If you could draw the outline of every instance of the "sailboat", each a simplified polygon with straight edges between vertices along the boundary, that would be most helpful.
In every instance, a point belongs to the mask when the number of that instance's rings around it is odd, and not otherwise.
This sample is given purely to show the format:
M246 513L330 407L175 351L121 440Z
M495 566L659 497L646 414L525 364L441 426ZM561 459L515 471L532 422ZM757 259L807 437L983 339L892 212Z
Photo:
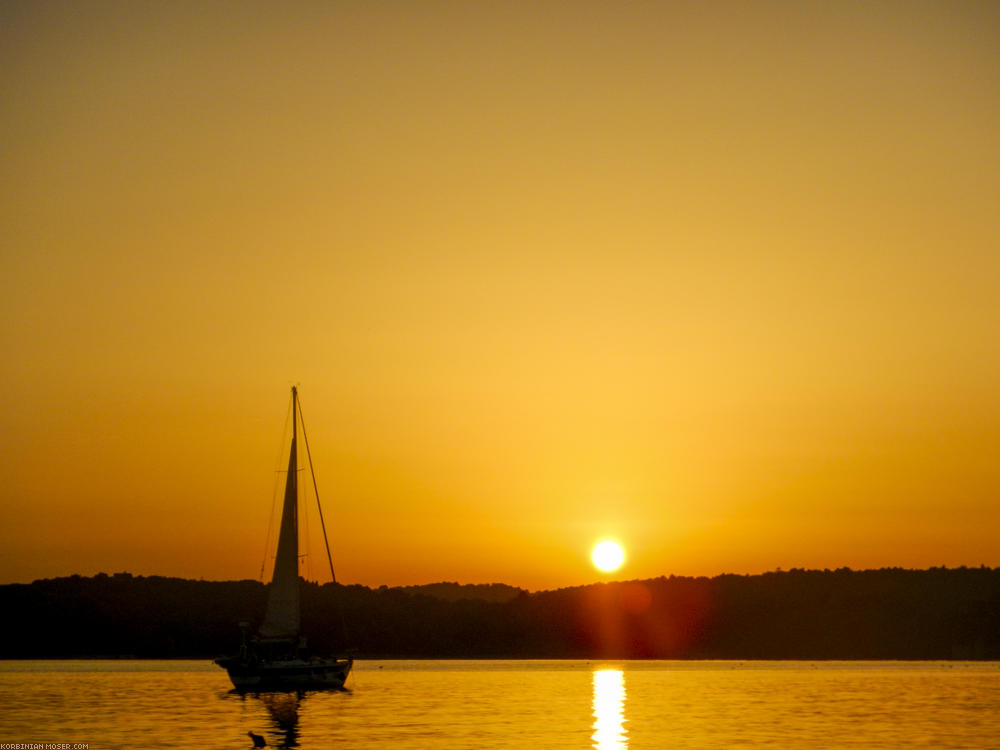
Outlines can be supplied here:
M298 564L298 462L297 449L298 427L301 414L297 389L292 387L292 436L280 529L272 579L263 621L255 634L251 635L248 623L239 624L244 635L238 655L215 659L215 663L226 670L235 688L239 690L300 690L342 688L354 662L350 657L322 657L311 654L300 631L301 612ZM303 419L302 430L311 472L312 463ZM326 549L332 579L334 574L328 543ZM325 524L322 532L326 540ZM322 510L320 506L320 519L322 524Z

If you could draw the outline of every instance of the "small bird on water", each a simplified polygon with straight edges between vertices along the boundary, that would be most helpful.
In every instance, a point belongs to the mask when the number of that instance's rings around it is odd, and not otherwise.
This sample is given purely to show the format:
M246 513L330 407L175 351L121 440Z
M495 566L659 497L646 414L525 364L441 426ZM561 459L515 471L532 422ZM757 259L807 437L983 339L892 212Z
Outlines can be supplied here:
M266 741L264 737L255 733L251 731L248 731L248 735L251 739L255 748L262 748L266 746Z

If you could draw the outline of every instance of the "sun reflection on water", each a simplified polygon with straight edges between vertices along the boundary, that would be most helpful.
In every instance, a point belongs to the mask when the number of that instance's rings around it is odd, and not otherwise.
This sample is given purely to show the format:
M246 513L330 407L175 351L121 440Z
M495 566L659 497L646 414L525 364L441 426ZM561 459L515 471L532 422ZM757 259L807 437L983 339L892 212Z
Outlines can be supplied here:
M601 669L593 672L593 700L594 732L592 736L593 746L598 750L608 750L628 747L627 733L624 727L625 720L624 713L626 691L623 671L618 669Z

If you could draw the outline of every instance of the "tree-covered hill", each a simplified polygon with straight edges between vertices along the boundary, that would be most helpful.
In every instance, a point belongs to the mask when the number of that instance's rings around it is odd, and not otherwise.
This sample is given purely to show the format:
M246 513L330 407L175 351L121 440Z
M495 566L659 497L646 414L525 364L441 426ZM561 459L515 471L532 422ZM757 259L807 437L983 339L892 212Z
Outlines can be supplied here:
M1000 659L1000 568L791 571L749 576L725 575L712 578L670 577L593 585L533 593L500 584L473 586L446 583L400 588L303 584L303 628L315 650L354 648L364 657L849 659ZM256 581L208 582L123 574L79 576L0 586L0 658L133 657L209 657L234 651L239 641L238 621L258 624L266 599L266 586Z

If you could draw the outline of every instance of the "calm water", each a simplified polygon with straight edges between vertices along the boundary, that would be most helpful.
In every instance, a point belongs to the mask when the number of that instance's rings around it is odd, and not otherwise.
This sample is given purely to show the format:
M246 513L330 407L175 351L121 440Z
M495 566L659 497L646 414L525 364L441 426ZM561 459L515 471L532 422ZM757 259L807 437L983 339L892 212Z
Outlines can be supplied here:
M0 662L0 742L88 743L89 748L251 748L248 730L264 735L270 747L329 748L634 748L1000 748L1000 663L600 662L369 661L356 664L346 692L244 696L232 695L225 672L207 662L97 661Z

